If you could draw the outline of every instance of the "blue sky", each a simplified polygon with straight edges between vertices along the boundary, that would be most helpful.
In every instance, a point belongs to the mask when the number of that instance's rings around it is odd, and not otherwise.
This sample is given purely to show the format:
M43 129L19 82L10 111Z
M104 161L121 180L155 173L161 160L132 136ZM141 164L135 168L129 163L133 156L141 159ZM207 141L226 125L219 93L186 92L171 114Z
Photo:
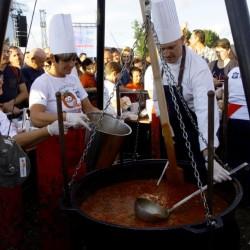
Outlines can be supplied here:
M175 0L180 23L182 24L187 22L189 29L191 30L199 28L204 29L210 29L215 31L222 37L226 37L232 41L230 28L226 11L224 0ZM133 31L131 27L134 20L142 21L139 0L106 0L106 33L105 40L106 46L114 46L121 47L133 45ZM33 24L32 25L30 40L28 47L37 47L41 46L40 27L39 20L40 22L39 11L41 9L45 9L47 14L47 21L51 15L58 13L71 13L73 22L96 22L96 1L92 0L38 0ZM27 12L28 20L27 20L30 25L30 20L35 0L19 0L27 5L29 11ZM250 5L250 0L247 0L249 7Z

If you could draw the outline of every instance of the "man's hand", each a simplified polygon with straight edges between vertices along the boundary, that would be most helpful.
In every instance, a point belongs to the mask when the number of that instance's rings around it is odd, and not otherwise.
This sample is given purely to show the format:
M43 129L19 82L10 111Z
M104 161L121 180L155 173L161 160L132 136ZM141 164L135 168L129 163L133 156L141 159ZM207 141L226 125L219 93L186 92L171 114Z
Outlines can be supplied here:
M89 119L88 118L85 114L81 113L66 113L66 121L71 124L72 127L77 128L84 127L88 129L89 130L91 130L90 126L88 124Z
M213 178L215 182L220 183L224 181L231 180L230 173L224 168L215 160L214 161L214 169ZM207 168L207 164L206 162L206 166Z
M128 96L124 96L120 98L120 104L123 111L127 110L131 105L131 101L129 97Z
M2 108L5 113L12 113L16 115L21 113L21 110L17 107L13 105L15 104L14 100L10 100L10 101L3 103L3 104Z

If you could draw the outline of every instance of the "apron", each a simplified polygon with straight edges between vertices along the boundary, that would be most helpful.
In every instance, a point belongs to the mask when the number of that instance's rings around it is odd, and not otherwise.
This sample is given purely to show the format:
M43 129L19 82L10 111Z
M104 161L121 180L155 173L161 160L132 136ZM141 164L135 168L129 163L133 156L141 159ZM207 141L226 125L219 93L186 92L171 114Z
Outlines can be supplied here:
M60 202L63 197L63 190L64 184L61 166L61 162L59 138L58 136L53 136L44 141L37 146L37 175L38 185L39 207L39 220L41 232L41 250L50 250L55 249L66 250L71 249L70 245L69 230L69 226L66 221L66 215L60 210ZM66 164L69 181L74 171L76 166L79 161L84 149L84 142L85 130L81 129L70 129L65 137ZM82 166L77 175L78 179L85 174L85 166Z
M203 176L205 173L205 163L202 152L200 151L199 140L199 135L191 121L177 92L179 88L182 95L182 82L184 70L186 54L186 49L183 45L183 55L181 61L179 74L178 78L178 82L177 86L173 86L174 94L176 98L177 103L179 106L179 110L182 116L183 123L185 124L185 128L188 135L188 140L191 145L191 149L193 153L195 162L196 162L199 171ZM185 140L183 137L183 133L180 127L180 123L177 116L178 115L174 107L174 105L169 88L169 86L164 85L164 90L166 99L168 106L169 119L174 132L174 137L176 156L177 161L183 161L192 162L188 155L188 150L185 145ZM190 113L197 126L197 118L194 112L187 107ZM164 150L162 154L166 153L165 146L162 142ZM162 75L164 73L162 70Z
M174 132L174 140L175 144L176 156L177 160L189 161L190 162L191 161L188 155L188 150L185 145L185 140L183 137L183 133L180 127L180 125L179 121L177 117L177 113L174 107L174 104L172 100L170 91L169 90L169 86L164 86L164 88L167 104L168 102L168 107L169 119ZM198 133L195 129L181 101L179 95L178 97L176 86L173 86L176 99L179 106L179 110L182 116L183 123L185 124L185 128L187 132L188 136L188 141L190 142L192 153L193 151L195 162L196 160L197 165L204 165L204 160L202 152L200 151L199 142L199 137ZM197 125L197 119L195 113L189 109L189 111L191 114L193 118Z

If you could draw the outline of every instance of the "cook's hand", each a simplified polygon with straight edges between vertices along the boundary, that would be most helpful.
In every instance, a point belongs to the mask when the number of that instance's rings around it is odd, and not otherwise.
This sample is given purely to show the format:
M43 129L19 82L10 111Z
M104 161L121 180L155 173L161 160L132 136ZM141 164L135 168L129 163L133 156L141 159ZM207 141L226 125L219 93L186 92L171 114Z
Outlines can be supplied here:
M131 101L129 97L128 96L124 96L120 98L120 104L123 111L128 109L131 105Z
M55 135L59 135L59 125L57 120L52 123L48 125L47 126L47 130L50 135L51 136ZM69 128L72 127L72 124L68 123L70 122L65 121L64 124L64 134L67 134Z
M230 173L224 168L215 160L214 161L214 169L213 178L215 182L220 183L224 181L231 180L232 178L230 177ZM207 164L206 162L206 166L207 168Z
M215 87L221 87L223 85L224 81L225 80L221 79L214 78L214 83Z
M81 113L66 113L66 121L70 123L74 128L78 128L83 127L87 128L88 130L92 130L91 129L88 124L89 119L88 118L85 114Z

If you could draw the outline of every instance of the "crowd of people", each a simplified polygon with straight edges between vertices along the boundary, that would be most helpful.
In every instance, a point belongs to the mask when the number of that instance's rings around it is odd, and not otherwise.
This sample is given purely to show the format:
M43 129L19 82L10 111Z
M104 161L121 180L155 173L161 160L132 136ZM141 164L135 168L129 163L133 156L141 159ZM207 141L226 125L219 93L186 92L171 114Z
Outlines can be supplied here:
M41 223L40 233L42 239L40 249L70 249L69 241L66 226L59 212L58 202L63 195L63 177L61 171L60 149L56 93L60 92L61 96L65 134L67 170L69 176L73 176L76 165L81 164L79 176L83 176L86 171L84 164L80 161L84 148L84 138L86 129L90 130L88 112L102 112L96 106L94 101L89 100L87 90L97 87L96 74L96 59L88 57L86 53L76 54L73 39L67 39L73 36L72 24L70 15L58 14L52 18L49 31L49 49L35 48L23 54L22 50L18 47L4 43L2 50L0 65L0 131L2 135L11 137L24 148L36 145L36 176L37 194L40 205L38 217ZM193 31L187 43L181 33L178 17L173 15L174 22L170 22L163 11L175 13L175 6L171 4L166 8L164 1L159 1L152 6L153 21L160 45L162 59L160 65L165 95L167 100L170 122L175 134L175 146L178 160L190 160L186 149L182 131L179 124L178 113L171 97L173 90L176 95L179 107L195 159L198 165L205 169L207 164L208 116L207 91L216 90L215 111L215 122L214 145L218 149L220 145L218 134L221 128L221 118L220 113L224 115L223 99L224 82L228 83L229 94L228 105L228 146L228 159L223 159L233 167L245 161L250 162L248 151L250 138L250 121L237 58L234 48L226 38L219 39L211 49L205 45L205 34L203 30L197 29ZM109 114L117 115L117 98L115 86L118 81L120 90L124 92L147 90L149 98L155 105L153 109L147 110L151 118L151 112L161 115L157 105L157 97L154 89L152 68L150 62L134 55L134 51L130 47L120 48L104 48L104 101L103 106ZM21 250L22 234L20 225L15 222L19 216L22 200L21 187L0 187L0 204L7 204L0 208L0 216L3 225L0 230L0 249L6 249L11 246ZM229 173L218 161L214 159L214 181L221 182L231 179ZM15 119L20 116L25 108L29 108L29 117L32 127L22 127L21 134ZM128 108L131 106L131 94L126 95L119 101ZM199 130L203 134L205 142L199 135L185 110L188 109ZM163 64L167 64L174 80L173 84L168 82L169 74ZM14 216L10 216L8 211L3 207L9 207ZM179 90L185 103L177 96ZM62 27L59 31L57 27Z

